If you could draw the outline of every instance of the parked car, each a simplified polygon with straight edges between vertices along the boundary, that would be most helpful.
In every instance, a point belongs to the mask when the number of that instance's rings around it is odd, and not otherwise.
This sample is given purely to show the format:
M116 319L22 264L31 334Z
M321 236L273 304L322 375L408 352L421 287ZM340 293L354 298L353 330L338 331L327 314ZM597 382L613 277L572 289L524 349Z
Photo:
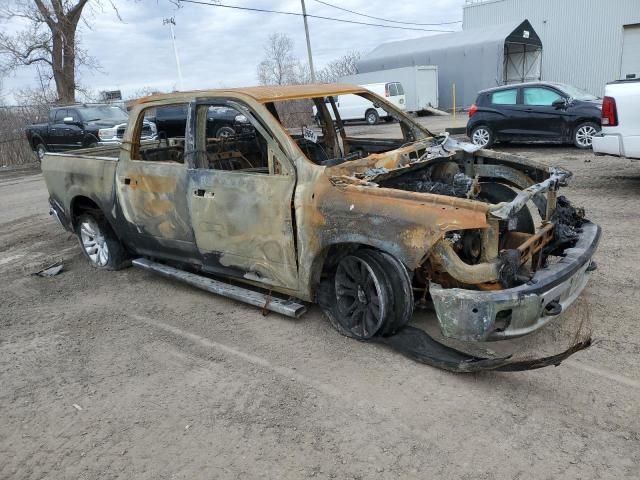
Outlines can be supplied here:
M124 125L128 120L128 116L120 107L108 105L94 105L76 104L76 105L52 107L49 114L48 122L29 125L26 129L26 138L40 161L47 151L58 152L75 149L95 147L105 140L100 138L99 130L112 129L115 134L115 127L121 125L124 132ZM153 126L146 122L142 129L147 138L153 138ZM110 138L106 143L119 143L118 141Z
M135 265L247 303L295 317L305 312L304 301L320 303L332 325L342 334L363 340L392 335L407 326L416 304L432 301L444 336L472 342L520 337L539 329L566 310L584 288L594 267L591 262L601 231L557 191L572 177L570 172L503 153L496 153L454 141L448 136L436 137L392 104L360 87L340 85L300 85L185 92L141 99L133 108L120 153L99 147L81 154L45 154L42 168L48 191L51 212L67 230L74 232L89 263L99 269L120 269L132 258ZM380 106L397 121L399 137L353 136L321 108L322 134L283 126L275 104L305 100L322 106L325 97L355 94ZM142 142L138 128L148 112L184 106L191 121L164 142ZM228 137L212 136L206 125L211 107L223 107L247 118L253 133ZM482 368L473 358L460 364L461 369ZM209 275L235 280L231 284L212 279ZM558 363L563 357L553 357L549 362ZM319 148L306 149L308 142Z
M357 95L344 95L334 97L334 101L342 121L358 121L365 120L368 124L373 125L378 124L381 118L389 121L393 118L388 116L383 108L381 108L376 104ZM399 82L384 82L362 85L360 86L384 98L399 109L406 110L406 100L403 85ZM313 117L318 119L318 111L314 105L313 110ZM332 108L328 105L331 116L335 121L335 115ZM329 98L325 99L329 104Z
M481 91L468 113L467 134L473 143L487 149L496 142L505 141L558 141L564 143L573 143L576 147L584 149L591 148L592 137L600 130L601 106L601 99L573 86L559 83L545 82L535 82L502 86Z
M602 131L593 138L593 151L597 154L606 154L636 159L640 159L640 79L618 80L606 85L602 109Z
M235 110L221 106L211 106L207 113L207 132L210 137L226 137L246 133L253 134L253 128L246 117ZM156 125L158 133L162 137L174 138L185 132L187 117L188 105L178 105L176 106L166 106L153 112L148 119Z

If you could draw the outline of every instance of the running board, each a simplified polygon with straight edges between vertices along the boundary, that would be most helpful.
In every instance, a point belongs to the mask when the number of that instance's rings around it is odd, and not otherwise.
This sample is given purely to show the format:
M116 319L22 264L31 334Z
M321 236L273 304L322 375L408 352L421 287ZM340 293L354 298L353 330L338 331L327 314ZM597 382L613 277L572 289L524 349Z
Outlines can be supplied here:
M290 300L283 299L219 281L203 276L188 272L143 258L139 258L132 261L133 265L142 269L156 273L168 278L179 280L190 285L206 291L236 300L267 310L273 311L289 317L298 318L308 311L303 304Z

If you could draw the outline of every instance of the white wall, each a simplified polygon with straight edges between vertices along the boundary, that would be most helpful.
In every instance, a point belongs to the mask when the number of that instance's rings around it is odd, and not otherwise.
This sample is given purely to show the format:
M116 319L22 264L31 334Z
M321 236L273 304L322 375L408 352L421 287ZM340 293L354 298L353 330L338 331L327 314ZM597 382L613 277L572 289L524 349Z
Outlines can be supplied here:
M503 23L528 19L540 37L543 45L542 80L566 82L572 84L598 95L602 95L607 82L619 79L621 64L624 25L640 23L640 0L489 0L465 4L463 12L463 29L482 27Z

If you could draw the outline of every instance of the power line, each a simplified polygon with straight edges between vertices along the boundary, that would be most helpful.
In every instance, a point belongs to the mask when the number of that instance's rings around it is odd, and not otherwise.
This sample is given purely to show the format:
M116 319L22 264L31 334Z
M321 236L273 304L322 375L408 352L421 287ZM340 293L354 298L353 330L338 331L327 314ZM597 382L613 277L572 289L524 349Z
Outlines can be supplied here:
M331 17L307 14L306 17L319 19L359 25L372 26L393 29L418 31L437 32L451 33L453 30L429 29L410 27L405 27L390 25L386 25L352 20L348 20ZM222 4L216 4L195 0L177 0L181 3L189 3L202 5L206 6L232 9L250 11L264 13L269 13L285 15L299 16L303 16L303 13L284 11L237 6Z
M395 23L408 25L429 26L450 25L460 23L463 21L455 21L435 23L423 23L411 22L392 20L374 16L369 15L351 10L320 0L315 0L316 2L339 10L351 13L357 15L373 19L387 22L391 23Z

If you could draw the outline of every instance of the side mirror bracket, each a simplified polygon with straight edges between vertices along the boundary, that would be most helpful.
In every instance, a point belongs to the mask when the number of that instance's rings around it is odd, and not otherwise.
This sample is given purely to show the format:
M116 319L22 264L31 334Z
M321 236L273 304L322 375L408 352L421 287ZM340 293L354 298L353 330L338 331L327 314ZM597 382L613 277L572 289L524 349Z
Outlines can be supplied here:
M568 107L570 103L567 98L561 98L563 99L558 99L552 102L552 106L556 109L564 109Z

